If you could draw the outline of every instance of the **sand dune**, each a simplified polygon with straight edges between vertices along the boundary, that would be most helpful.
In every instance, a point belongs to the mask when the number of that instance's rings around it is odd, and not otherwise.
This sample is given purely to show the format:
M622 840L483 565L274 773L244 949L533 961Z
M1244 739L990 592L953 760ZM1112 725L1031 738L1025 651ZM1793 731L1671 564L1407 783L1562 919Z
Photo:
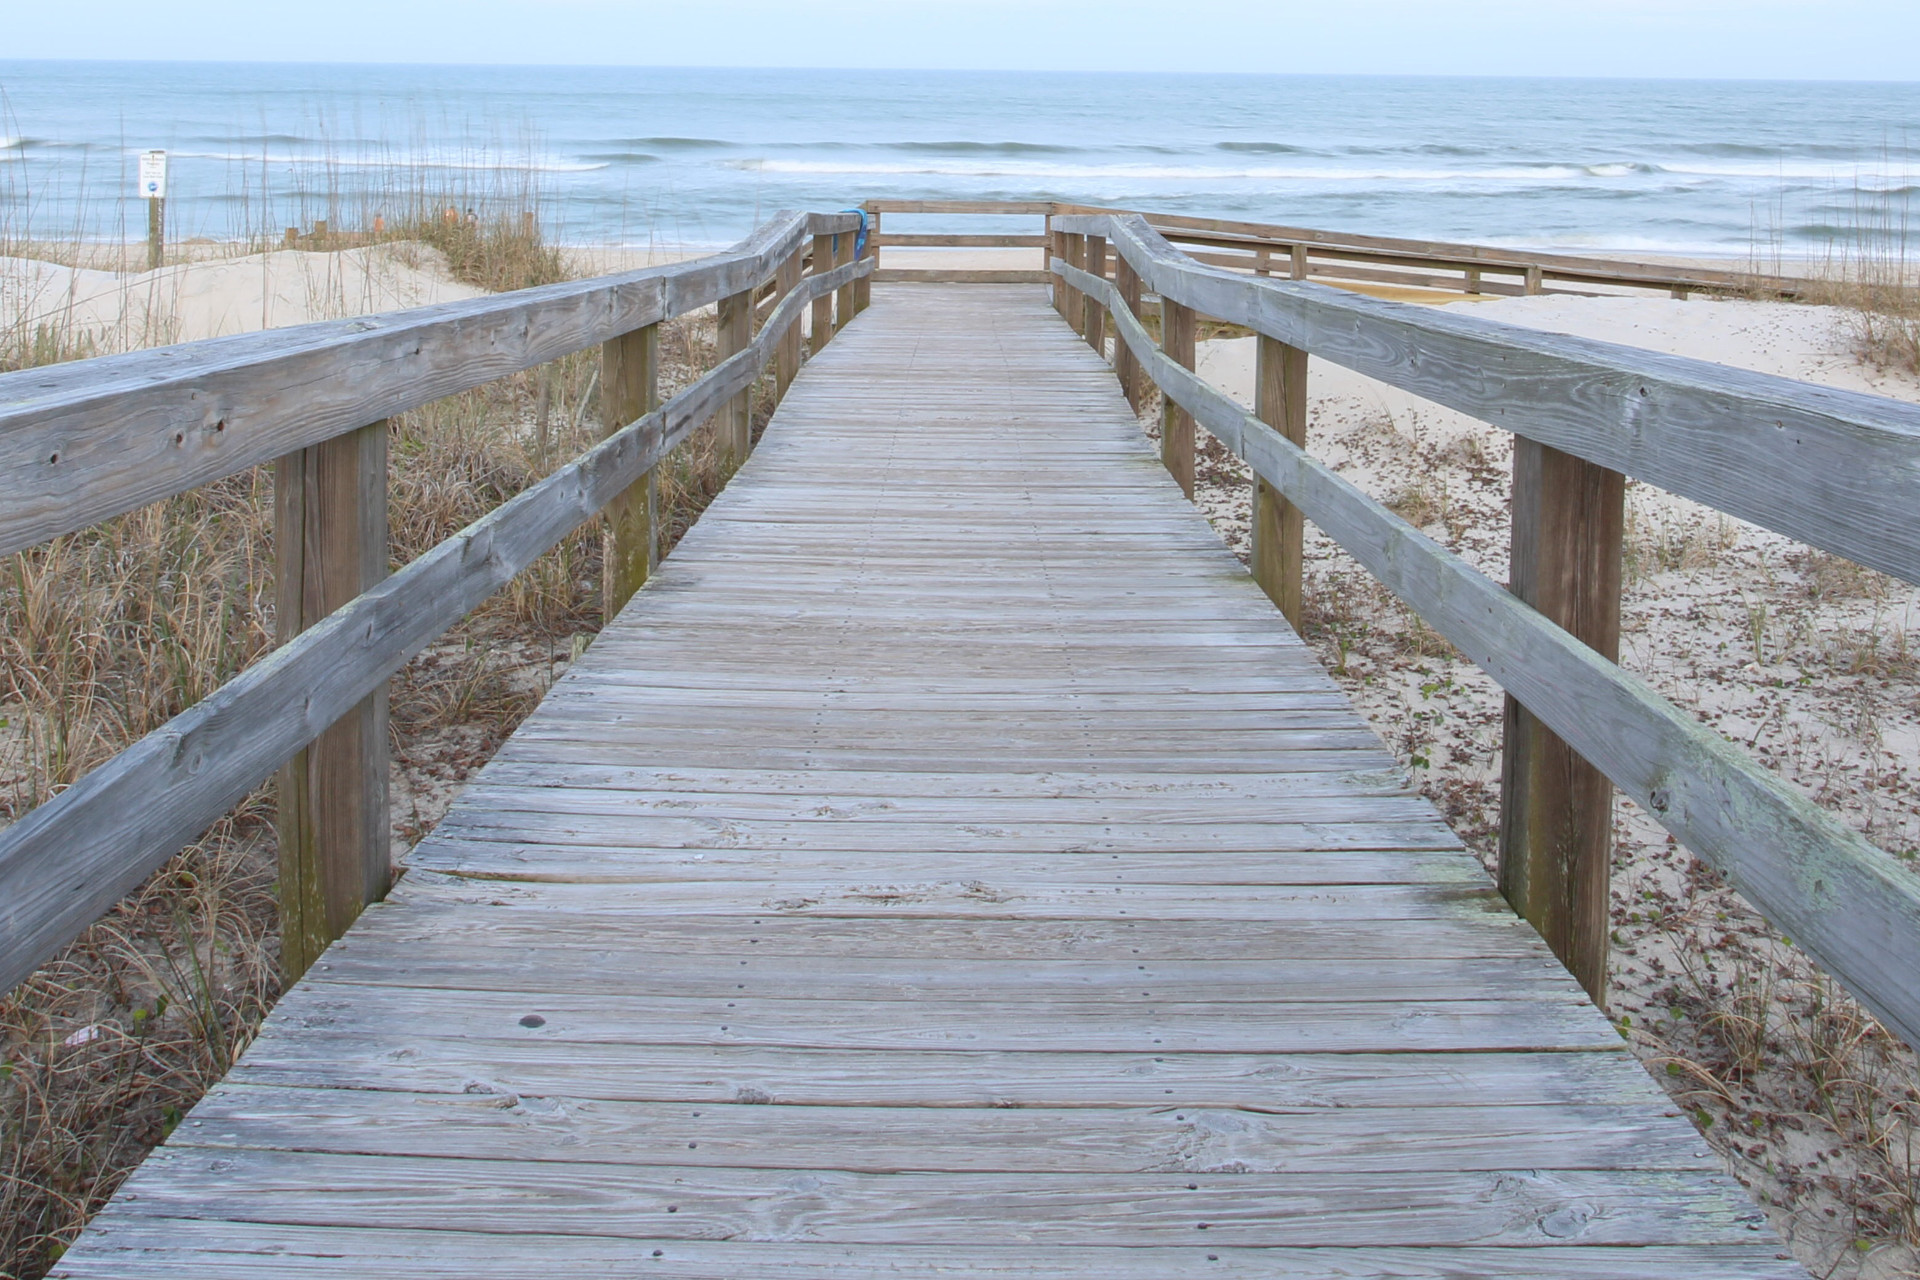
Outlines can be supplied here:
M482 291L452 279L440 254L420 244L399 243L329 252L283 250L222 260L170 265L153 271L127 273L72 267L33 258L0 258L0 333L31 334L43 325L74 343L110 351L188 341L475 297Z

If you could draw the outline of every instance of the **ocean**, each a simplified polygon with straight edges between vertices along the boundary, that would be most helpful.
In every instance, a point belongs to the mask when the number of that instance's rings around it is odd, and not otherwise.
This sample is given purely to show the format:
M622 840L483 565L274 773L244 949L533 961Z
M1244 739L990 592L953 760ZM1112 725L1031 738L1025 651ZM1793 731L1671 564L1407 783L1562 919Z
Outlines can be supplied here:
M234 238L326 217L351 222L409 181L481 193L531 181L550 233L567 242L704 246L728 243L776 208L842 209L868 198L1060 199L1390 235L1567 249L1738 256L1814 251L1863 220L1899 218L1920 183L1920 84L1127 74L0 61L0 234L92 239L144 234L144 214L132 191L140 151L169 151L169 237ZM923 218L901 229L983 226Z

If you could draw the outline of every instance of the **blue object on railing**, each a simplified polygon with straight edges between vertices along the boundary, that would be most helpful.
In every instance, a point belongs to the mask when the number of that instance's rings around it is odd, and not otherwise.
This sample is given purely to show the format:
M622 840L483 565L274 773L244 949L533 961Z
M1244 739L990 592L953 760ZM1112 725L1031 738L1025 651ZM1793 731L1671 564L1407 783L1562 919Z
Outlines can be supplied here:
M842 211L855 214L859 217L859 224L856 234L853 258L857 260L863 257L868 238L869 220L867 212L863 209L847 209Z

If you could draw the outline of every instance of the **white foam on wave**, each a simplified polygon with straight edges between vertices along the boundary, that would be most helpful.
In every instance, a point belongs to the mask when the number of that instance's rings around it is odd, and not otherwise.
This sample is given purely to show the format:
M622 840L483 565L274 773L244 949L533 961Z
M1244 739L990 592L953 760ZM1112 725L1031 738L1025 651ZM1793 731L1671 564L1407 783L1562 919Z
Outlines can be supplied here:
M1039 162L992 162L964 159L905 162L871 162L855 160L774 160L761 158L726 161L726 167L775 174L837 176L927 176L1069 181L1101 181L1105 180L1246 182L1303 181L1338 183L1542 183L1649 176L1659 170L1636 164L1581 165L1555 164L1469 168L1356 168L1291 164L1252 166L1112 164L1063 164Z
M219 161L228 163L408 170L423 169L560 173L583 173L599 171L611 167L608 161L566 161L551 157L532 158L498 154L446 155L399 153L392 154L262 153L207 151L172 151L171 158Z

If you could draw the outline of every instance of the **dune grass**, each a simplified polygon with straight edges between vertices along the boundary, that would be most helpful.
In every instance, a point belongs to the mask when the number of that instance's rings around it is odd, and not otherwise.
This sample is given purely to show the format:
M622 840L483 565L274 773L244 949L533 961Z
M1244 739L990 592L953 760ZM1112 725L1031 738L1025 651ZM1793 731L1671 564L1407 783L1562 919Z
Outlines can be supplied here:
M266 784L19 988L0 996L0 1280L37 1280L131 1169L227 1069L279 995L273 787ZM272 474L262 466L0 560L0 824L17 819L262 656L273 637ZM395 851L402 851L432 828L456 788L528 712L600 623L600 534L592 524L577 531L405 668L392 683ZM405 413L391 423L389 503L393 561L403 564L546 475L599 437L598 351L588 351ZM366 206L366 221L328 222L331 246L298 229L302 249L383 242L441 255L456 277L489 290L525 287L567 278L567 258L546 238L529 185L506 177L500 199L421 185ZM660 469L664 543L671 546L725 481L709 433L699 433ZM689 383L712 362L714 322L709 312L668 323L662 341L664 391ZM48 324L0 338L0 371L96 355L89 336ZM281 247L285 229L252 247Z

